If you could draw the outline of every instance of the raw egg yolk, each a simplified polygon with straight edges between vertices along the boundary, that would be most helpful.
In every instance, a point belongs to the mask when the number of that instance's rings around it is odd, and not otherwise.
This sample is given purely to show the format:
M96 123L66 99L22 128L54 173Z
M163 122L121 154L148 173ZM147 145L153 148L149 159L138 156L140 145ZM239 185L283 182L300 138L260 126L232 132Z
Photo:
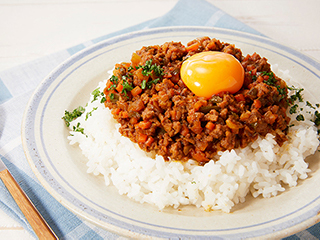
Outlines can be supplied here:
M203 52L193 55L183 62L180 72L181 78L188 88L196 95L200 97L210 98L212 95L224 92L235 93L241 89L244 81L244 70L241 64L233 55L226 53L215 51L209 51L207 52Z

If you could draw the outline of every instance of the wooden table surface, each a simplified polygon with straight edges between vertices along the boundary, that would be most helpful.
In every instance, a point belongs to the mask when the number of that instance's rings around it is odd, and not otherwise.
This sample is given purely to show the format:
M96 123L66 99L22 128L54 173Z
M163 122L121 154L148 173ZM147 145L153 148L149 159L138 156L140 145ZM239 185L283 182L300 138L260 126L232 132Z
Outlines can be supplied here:
M0 71L16 66L109 33L161 16L173 8L178 0L98 0L92 1L82 0L0 0L0 30L1 34L0 41ZM314 0L211 0L207 0L227 13L280 43L290 46L320 61L320 0ZM34 239L20 225L0 210L0 239ZM151 12L150 9L157 9Z

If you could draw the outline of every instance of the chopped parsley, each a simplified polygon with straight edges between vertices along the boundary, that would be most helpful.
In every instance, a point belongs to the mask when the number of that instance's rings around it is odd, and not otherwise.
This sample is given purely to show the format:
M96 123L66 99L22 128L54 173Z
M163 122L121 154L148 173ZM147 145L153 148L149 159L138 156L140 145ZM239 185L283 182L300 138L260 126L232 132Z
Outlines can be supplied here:
M125 94L126 97L127 95L127 91L131 91L133 88L133 87L127 80L125 76L122 77L123 83L122 81L123 90L122 88L121 93Z
M146 80L143 80L141 84L141 89L145 89L148 88L148 89L152 88L152 85L157 83L160 79L158 78L147 82Z
M94 100L98 100L96 99L100 96L100 92L98 87L97 89L96 89L92 92L93 98L94 99L90 102L96 101Z
M281 100L282 99L286 96L286 89L284 88L282 88L278 85L276 85L277 81L277 79L275 77L273 72L269 72L263 71L261 74L261 76L268 76L268 79L263 81L265 82L264 83L268 84L267 85L276 87L278 91L280 96L281 96Z
M89 116L92 116L92 112L98 109L96 108L98 107L94 107L92 111L88 112L87 112L85 120L87 120Z
M305 120L303 115L301 114L299 114L296 118L297 121L304 121Z
M298 105L296 104L294 105L290 108L289 113L292 114L297 112Z
M75 109L71 112L70 112L66 110L65 111L65 116L62 117L62 118L65 122L67 127L71 126L70 125L70 122L81 116L84 113L85 109L81 106L79 106L79 107Z
M117 84L119 80L118 77L117 77L113 75L112 75L110 79L111 82L115 84Z
M282 99L286 96L286 92L287 93L285 88L281 88L281 87L277 85L276 87L278 91L281 96L281 100Z
M141 84L141 89L145 89L147 85L146 83L148 82L145 80L143 80Z
M129 66L127 69L127 73L126 74L121 76L121 80L120 78L113 75L112 75L109 80L112 83L108 85L108 91L112 91L115 90L121 94L124 94L128 99L128 92L132 91L135 87L132 83L132 77L133 73L130 71L141 69L141 73L145 76L154 78L155 75L159 77L153 80L147 81L149 80L143 80L141 84L141 89L144 89L151 88L153 84L155 84L159 81L161 76L164 75L164 70L159 65L155 64L152 63L153 59L150 59L146 61L144 65L140 65L134 68L133 66ZM110 100L114 100L118 98L118 97L115 93L111 93L107 95ZM104 97L101 101L102 104L106 100ZM96 91L94 96L98 95L100 94Z
M107 89L108 91L113 90L115 90L119 81L118 77L114 76L113 74L110 78L110 80L112 83L112 85Z
M100 103L104 103L106 101L106 97L104 95L101 99Z
M306 105L311 108L314 109L316 108L308 101L306 101Z
M110 93L109 97L111 101L112 100L115 98L115 94L114 93Z
M98 99L98 97L105 95L104 94L102 91L101 93L98 87L97 89L96 89L92 92L93 98L94 99L90 102L92 102Z
M73 126L73 131L75 132L79 132L83 134L84 134L84 128L81 128L80 126L80 122L78 122L76 126Z
M255 80L256 82L257 76L252 74L252 71L249 71L250 76L251 74L251 78L254 82Z
M298 106L299 108L298 104L295 104L296 101L301 102L303 102L303 98L301 92L305 89L299 88L297 88L293 86L291 87L287 86L287 89L295 92L294 93L294 94L290 96L288 103L292 105L289 110L289 113L292 114L298 113L299 109L301 111L303 111L303 108L300 107L298 110ZM304 115L300 114L299 113L296 117L296 120L299 121L304 121L305 119ZM306 104L312 106L308 101Z
M315 114L315 118L313 122L314 122L316 126L319 126L320 124L320 113L318 111L314 111L316 112L313 114Z
M264 84L265 82L266 84L271 86L275 86L275 85L277 81L275 77L274 78L274 73L272 72L265 72L265 71L261 73L261 76L266 76L270 77L266 80L264 80Z
M291 104L291 106L289 110L289 113L292 114L298 113L299 109L300 111L300 112L304 110L302 107L299 108L298 104L294 103L297 102L304 102L303 97L301 93L305 90L302 88L297 88L293 86L291 87L287 87L289 90L294 91L294 94L290 96L290 99L289 104ZM320 124L320 113L316 109L320 107L320 104L317 104L313 105L308 101L306 101L305 104L308 107L312 109L316 110L313 114L312 111L306 111L306 113L310 114L311 117L314 114L313 118L315 119L311 120L310 118L310 121L314 122L315 126L319 126ZM304 121L305 119L304 115L300 113L296 116L296 120L299 121ZM320 132L318 129L318 134L320 134Z
M142 68L142 74L145 76L151 76L153 71L155 75L159 77L163 75L164 75L163 69L159 66L155 64L152 64L152 59L150 59L146 61L144 66L139 65L139 66L135 68L138 69Z
M299 102L303 102L303 98L301 94L302 90L303 91L305 90L302 88L298 89L300 88L296 88L292 86L293 87L287 87L289 90L294 91L296 92L294 94L290 96L290 99L292 103L296 101L297 99Z

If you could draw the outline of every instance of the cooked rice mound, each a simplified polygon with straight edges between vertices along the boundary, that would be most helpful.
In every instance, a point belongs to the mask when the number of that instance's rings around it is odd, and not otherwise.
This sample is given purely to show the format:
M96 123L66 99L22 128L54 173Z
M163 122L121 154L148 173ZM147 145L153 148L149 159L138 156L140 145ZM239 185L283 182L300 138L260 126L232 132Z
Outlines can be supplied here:
M119 124L114 120L110 111L99 101L95 101L91 98L83 115L70 123L70 144L78 144L82 152L88 160L88 173L103 176L107 186L114 185L121 195L126 195L137 202L155 204L160 210L170 206L177 208L183 205L194 205L198 207L202 207L206 210L221 210L229 213L234 205L244 202L248 193L255 197L261 196L265 198L275 196L281 192L285 191L285 187L293 187L297 185L298 180L307 178L310 170L304 158L315 153L319 144L317 130L313 122L306 120L302 122L292 121L288 134L288 140L280 147L276 142L273 135L267 134L265 138L260 137L254 142L246 147L218 153L216 158L202 166L191 160L186 162L174 161L164 161L163 157L144 152L139 146L120 134L118 130ZM284 80L289 81L288 72L277 71L277 66L273 66L273 71ZM84 130L84 134L71 130L79 123ZM99 84L100 89L105 88L106 80ZM91 113L91 116L86 119L86 113ZM291 119L295 119L294 114Z

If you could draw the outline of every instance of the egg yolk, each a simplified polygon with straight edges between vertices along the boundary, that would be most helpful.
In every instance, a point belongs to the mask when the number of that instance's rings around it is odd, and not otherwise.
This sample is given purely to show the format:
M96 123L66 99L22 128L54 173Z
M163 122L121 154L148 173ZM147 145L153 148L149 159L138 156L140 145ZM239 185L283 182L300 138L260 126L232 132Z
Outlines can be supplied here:
M208 51L199 53L192 56L183 62L180 72L181 78L188 88L196 95L200 97L210 98L212 95L217 94L221 92L228 92L233 94L240 90L243 84L244 80L244 70L241 64L233 55L226 53L215 51Z

